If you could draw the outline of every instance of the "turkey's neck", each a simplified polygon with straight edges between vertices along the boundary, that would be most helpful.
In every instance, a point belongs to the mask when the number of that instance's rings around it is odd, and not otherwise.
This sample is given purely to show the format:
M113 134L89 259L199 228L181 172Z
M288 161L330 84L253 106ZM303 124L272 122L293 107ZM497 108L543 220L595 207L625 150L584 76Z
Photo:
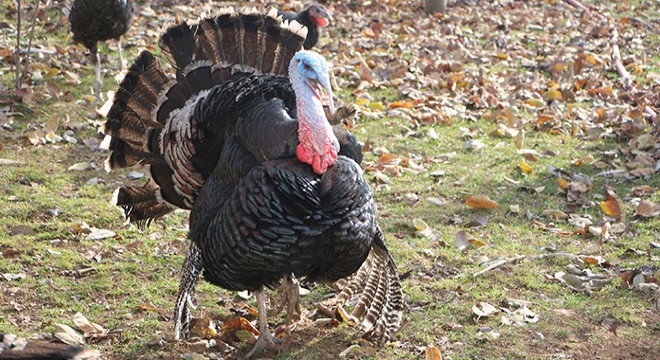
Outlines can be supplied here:
M296 150L297 157L300 161L311 165L317 174L323 174L337 159L337 154L339 150L339 143L326 117L321 100L311 90L305 89L303 94L297 94L297 100L296 98L298 119L298 137L299 143Z

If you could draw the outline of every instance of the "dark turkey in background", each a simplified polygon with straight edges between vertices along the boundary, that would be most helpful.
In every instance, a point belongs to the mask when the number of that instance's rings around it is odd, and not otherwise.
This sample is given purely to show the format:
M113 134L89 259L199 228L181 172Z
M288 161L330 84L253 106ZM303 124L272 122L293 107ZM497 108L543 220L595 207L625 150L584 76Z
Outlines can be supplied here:
M307 35L303 45L304 49L309 50L317 44L321 34L321 28L326 27L332 18L330 12L324 7L318 4L314 4L309 6L297 14L292 12L278 10L278 15L282 17L285 20L296 20L308 29Z
M95 63L95 69L96 79L93 86L97 100L99 99L103 84L101 77L101 59L98 50L98 42L113 39L117 39L117 48L120 60L120 69L125 68L125 63L122 52L120 37L127 32L131 24L133 12L131 0L74 0L69 13L69 19L73 36L73 40L84 45L90 52L90 56Z

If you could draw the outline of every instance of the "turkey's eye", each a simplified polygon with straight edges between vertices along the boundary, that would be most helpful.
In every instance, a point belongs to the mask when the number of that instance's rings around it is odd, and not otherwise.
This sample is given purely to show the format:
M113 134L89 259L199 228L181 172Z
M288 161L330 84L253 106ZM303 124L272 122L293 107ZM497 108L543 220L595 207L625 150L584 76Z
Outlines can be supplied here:
M305 70L311 71L312 69L312 68L309 64L305 63L304 62L303 66Z

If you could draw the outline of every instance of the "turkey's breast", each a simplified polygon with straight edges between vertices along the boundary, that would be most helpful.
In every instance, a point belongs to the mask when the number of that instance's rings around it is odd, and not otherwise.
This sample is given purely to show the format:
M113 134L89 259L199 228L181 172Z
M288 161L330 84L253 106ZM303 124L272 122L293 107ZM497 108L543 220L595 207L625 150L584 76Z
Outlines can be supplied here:
M341 155L337 162L322 176L315 174L310 166L293 159L267 161L255 167L230 191L210 178L205 186L206 190L218 193L230 192L225 201L220 203L192 228L192 240L198 242L202 250L205 278L212 283L231 290L253 290L276 283L284 275L293 273L298 277L314 281L333 281L352 274L358 269L368 255L376 229L375 206L368 186L357 163Z

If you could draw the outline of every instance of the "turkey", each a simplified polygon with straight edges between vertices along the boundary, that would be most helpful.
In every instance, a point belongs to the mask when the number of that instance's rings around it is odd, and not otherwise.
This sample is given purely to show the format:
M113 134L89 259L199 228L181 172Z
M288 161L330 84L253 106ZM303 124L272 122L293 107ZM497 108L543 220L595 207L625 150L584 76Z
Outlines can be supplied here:
M61 343L53 343L40 340L30 340L19 337L13 334L0 334L0 359L5 360L17 360L21 359L40 360L86 360L101 359L100 353L96 350L85 349Z
M90 55L95 64L95 72L96 78L93 86L97 100L100 96L100 92L103 85L101 78L101 61L97 45L98 41L104 41L110 39L117 39L117 48L120 60L120 68L122 69L126 66L122 53L120 37L127 32L131 23L133 10L130 0L74 0L69 13L69 19L74 42L82 43L90 51Z
M147 167L151 179L142 186L122 186L114 193L114 202L122 208L130 221L143 225L178 208L190 210L190 246L184 263L174 318L176 337L188 337L190 310L195 284L202 270L206 280L225 289L254 291L258 304L260 336L250 355L260 348L271 348L281 341L270 335L266 317L266 288L299 279L331 283L342 279L343 288L337 299L339 304L357 301L352 314L369 338L383 342L389 340L400 324L403 302L397 268L384 243L384 237L377 224L374 201L359 164L363 158L357 139L341 126L331 127L322 105L327 105L332 115L335 111L326 60L317 53L301 50L307 30L296 22L282 21L272 9L266 16L253 9L244 9L238 13L228 10L192 24L184 23L171 27L161 38L159 44L165 56L175 70L175 77L167 76L151 52L143 51L131 67L117 92L105 126L106 137L102 144L112 151L106 163L107 169L140 165ZM293 287L285 285L288 322L298 303L298 295Z
M317 4L314 4L309 6L299 13L294 13L286 11L278 10L278 16L281 16L285 20L293 21L294 20L307 27L307 35L303 45L304 49L309 50L317 44L321 34L321 28L327 26L332 17L328 10L322 6Z

